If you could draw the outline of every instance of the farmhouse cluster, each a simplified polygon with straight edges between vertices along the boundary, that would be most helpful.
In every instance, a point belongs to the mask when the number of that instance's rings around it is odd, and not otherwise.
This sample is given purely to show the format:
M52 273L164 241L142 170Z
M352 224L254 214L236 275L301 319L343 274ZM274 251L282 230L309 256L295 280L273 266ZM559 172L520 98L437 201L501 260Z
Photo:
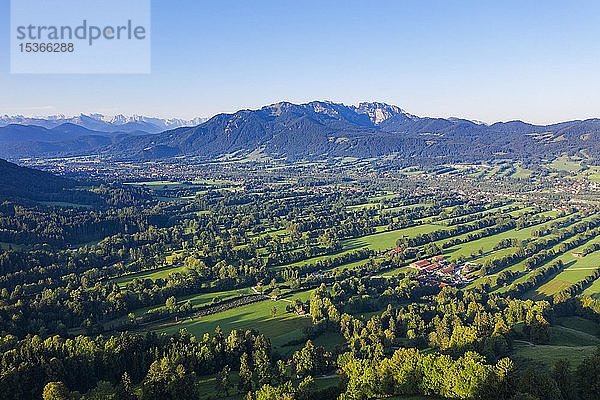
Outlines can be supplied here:
M421 284L430 285L437 285L441 287L449 286L453 286L457 287L471 282L474 279L468 275L479 266L475 263L467 262L461 264L457 264L449 261L442 254L428 259L424 259L413 262L408 266L418 271L418 279Z

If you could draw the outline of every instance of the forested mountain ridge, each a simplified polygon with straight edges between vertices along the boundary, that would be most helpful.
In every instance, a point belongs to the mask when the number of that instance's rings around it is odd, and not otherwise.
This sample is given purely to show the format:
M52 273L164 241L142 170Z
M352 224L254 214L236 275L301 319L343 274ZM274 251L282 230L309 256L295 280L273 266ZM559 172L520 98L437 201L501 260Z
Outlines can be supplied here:
M196 156L207 160L224 156L242 158L252 155L275 159L299 160L349 156L358 158L391 157L424 161L428 163L467 162L501 158L532 161L554 158L561 155L578 155L595 163L600 152L600 119L570 121L546 126L534 125L520 121L500 122L489 125L463 119L420 117L411 114L396 106L374 102L350 106L330 102L315 101L304 104L281 102L253 110L241 110L232 114L219 114L199 125L169 129L178 125L163 123L164 131L144 120L110 124L101 119L81 118L73 120L14 120L12 124L0 127L0 157L15 159L27 157L46 157L99 154L108 158L126 160L162 159L177 156Z
M547 126L532 125L520 121L502 122L488 125L462 119L418 117L408 113L398 107L380 103L362 103L357 106L315 101L306 104L278 103L255 110L242 110L232 114L220 114L195 128L181 128L156 135L125 138L117 144L105 147L102 151L107 156L129 159L154 159L174 156L189 155L211 158L226 155L242 156L257 152L273 158L304 159L349 156L365 158L392 155L433 160L458 161L483 160L498 157L521 159L533 159L552 158L561 154L575 155L582 152L593 159L600 150L600 120L571 121Z

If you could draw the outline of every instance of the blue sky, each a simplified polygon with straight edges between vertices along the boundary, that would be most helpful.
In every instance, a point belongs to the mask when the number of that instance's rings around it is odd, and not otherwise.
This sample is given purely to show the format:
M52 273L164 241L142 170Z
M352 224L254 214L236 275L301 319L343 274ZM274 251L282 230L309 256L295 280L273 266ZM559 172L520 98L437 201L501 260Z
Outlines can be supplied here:
M540 123L600 116L600 1L475 1L381 0L372 1L340 0L318 1L152 0L152 72L147 75L10 75L8 28L0 36L0 114L44 115L57 113L74 114L95 112L190 117L257 107L282 100L302 102L318 99L353 104L362 101L383 101L398 105L417 115L456 116L487 121L519 119ZM9 0L0 0L0 26L9 27Z

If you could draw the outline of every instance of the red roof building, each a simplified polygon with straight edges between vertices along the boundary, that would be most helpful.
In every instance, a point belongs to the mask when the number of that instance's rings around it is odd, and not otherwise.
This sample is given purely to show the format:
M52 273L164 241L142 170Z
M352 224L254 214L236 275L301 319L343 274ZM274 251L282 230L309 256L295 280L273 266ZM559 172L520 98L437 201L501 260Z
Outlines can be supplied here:
M428 271L430 272L434 271L440 268L441 266L438 262L431 264L424 269Z
M431 264L428 260L418 260L420 261L416 261L410 264L411 267L421 270L426 268L427 267Z
M402 252L402 249L398 247L397 247L393 249L388 252L388 255L394 255Z
M455 267L451 265L447 267L446 267L441 270L443 273L448 274L453 272Z

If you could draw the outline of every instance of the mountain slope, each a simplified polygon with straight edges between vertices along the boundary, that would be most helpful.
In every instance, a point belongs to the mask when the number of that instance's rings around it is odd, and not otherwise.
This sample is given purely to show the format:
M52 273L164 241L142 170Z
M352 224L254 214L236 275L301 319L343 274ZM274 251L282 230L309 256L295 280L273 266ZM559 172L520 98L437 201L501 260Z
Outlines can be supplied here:
M63 191L75 188L75 182L70 180L53 175L49 173L33 169L22 167L4 160L0 159L0 199L15 198L21 198L37 200L45 200L59 196Z
M179 127L159 133L151 133L158 125L167 126L167 122L144 117L115 117L109 120L99 115L86 116L82 115L68 122L58 117L35 122L53 127L10 125L0 128L0 157L10 158L100 154L109 158L129 160L157 159L180 156L192 156L209 159L225 156L242 158L250 154L291 160L349 156L362 158L388 156L434 163L486 160L492 158L507 158L529 160L538 160L564 154L573 155L582 152L598 160L600 153L600 120L571 121L545 126L532 125L521 121L500 122L490 125L454 118L445 119L415 116L396 106L380 103L364 103L354 106L321 101L302 104L281 102L253 110L242 110L232 114L220 114L201 124L190 127ZM53 126L58 121L63 121L61 125Z
M103 148L102 152L108 156L127 159L147 159L187 155L202 157L209 159L225 155L241 156L258 151L275 158L306 159L339 156L370 157L393 155L404 158L417 158L435 160L471 161L499 157L526 159L548 158L561 154L576 154L583 149L594 156L600 154L600 120L573 121L547 126L537 126L518 121L487 125L466 120L419 117L407 113L398 107L380 103L362 103L357 106L315 101L307 104L278 103L255 110L244 110L231 114L220 114L195 128L182 128L153 135L126 138L116 144Z

